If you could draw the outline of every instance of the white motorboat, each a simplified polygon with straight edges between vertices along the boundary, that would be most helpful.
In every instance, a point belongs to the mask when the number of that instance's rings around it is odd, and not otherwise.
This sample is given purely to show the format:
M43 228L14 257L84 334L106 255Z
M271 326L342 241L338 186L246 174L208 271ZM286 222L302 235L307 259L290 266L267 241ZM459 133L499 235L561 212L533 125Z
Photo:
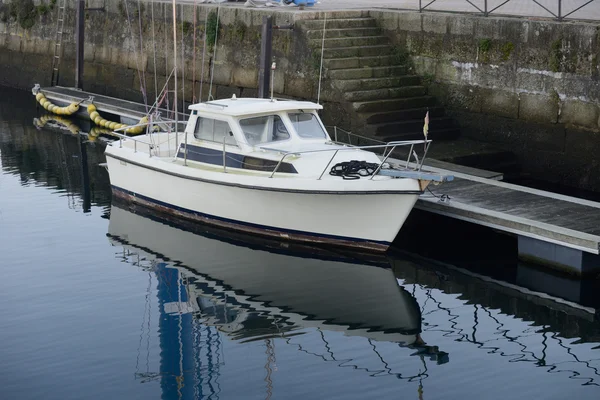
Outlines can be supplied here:
M382 145L355 147L333 142L316 112L323 107L313 102L234 97L191 105L185 133L150 133L132 138L122 136L106 148L107 165L114 195L125 200L180 217L223 227L289 240L357 247L384 252L397 235L419 196L431 181L442 181L451 178L421 171L422 159L416 158L416 148L426 150L430 144L428 140L393 142ZM387 162L393 150L407 145L410 160L400 166ZM380 157L372 150L382 150L384 155Z

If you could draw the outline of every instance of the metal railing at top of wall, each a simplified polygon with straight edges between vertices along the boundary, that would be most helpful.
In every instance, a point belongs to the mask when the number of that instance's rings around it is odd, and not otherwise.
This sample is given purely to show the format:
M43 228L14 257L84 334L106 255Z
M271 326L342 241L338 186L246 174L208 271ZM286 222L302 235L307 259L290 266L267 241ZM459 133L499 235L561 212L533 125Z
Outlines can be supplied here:
M484 4L475 4L474 0L461 0L470 5L476 12L481 14L486 17L494 13L499 14L506 10L506 6L503 11L502 8L511 2L513 4L517 2L527 3L539 9L543 9L548 15L561 22L570 17L578 11L593 3L600 5L600 1L592 0L582 0L573 6L573 0L500 0L496 1L488 0L481 0L477 1ZM434 10L431 6L435 4L441 4L442 0L418 0L418 6L419 12L430 10ZM450 10L446 7L444 11L468 12L463 9L459 10ZM552 4L556 5L555 11L550 8ZM462 2L459 0L453 3ZM524 15L519 14L519 16L528 16ZM510 11L506 14L512 14ZM599 18L590 18L594 20Z

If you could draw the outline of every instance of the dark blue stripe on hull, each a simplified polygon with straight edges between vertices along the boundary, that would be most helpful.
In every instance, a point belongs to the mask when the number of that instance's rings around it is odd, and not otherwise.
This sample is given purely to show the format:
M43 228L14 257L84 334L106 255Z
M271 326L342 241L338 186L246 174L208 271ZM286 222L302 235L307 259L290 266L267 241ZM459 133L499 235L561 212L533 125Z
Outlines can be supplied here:
M187 148L188 153L187 158L188 160L223 166L223 150L215 150L210 148L195 146L188 143ZM244 156L231 152L227 152L225 158L226 166L232 168L243 168L243 160ZM182 143L177 156L180 158L184 158L184 146Z
M284 173L298 173L292 164L284 162L280 163L276 161L255 157L245 156L228 150L225 155L225 161L226 167L271 172L279 165L277 171ZM214 165L223 166L223 151L195 145L187 144L187 159L193 161L205 163ZM183 143L178 151L177 157L183 159L185 146Z
M256 224L215 216L184 208L147 197L112 185L112 189L116 196L154 208L159 208L159 211L167 212L172 209L179 216L207 223L270 236L274 236L280 239L284 239L322 243L329 243L351 247L357 247L379 251L385 251L391 243L383 241L373 241L348 237L314 233L273 227Z

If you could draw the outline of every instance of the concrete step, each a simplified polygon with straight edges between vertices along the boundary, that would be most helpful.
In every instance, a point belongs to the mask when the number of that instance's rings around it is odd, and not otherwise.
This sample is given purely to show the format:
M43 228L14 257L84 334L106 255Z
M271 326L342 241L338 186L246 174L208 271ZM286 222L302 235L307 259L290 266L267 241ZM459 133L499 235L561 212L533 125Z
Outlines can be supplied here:
M354 47L326 48L323 53L324 55L324 59L342 58L357 57L366 57L377 56L383 54L388 54L392 51L392 47L389 45L372 45L374 46ZM321 51L320 46L316 51L318 55Z
M382 31L379 27L366 27L364 28L354 28L332 29L326 29L325 34L326 39L342 38L347 37L361 37L376 36L380 36ZM322 41L323 35L322 25L320 29L312 29L307 31L306 34L309 39L321 39Z
M370 67L382 66L399 65L394 62L391 56L373 56L369 57L354 57L344 58L324 59L324 65L327 69L331 70L336 69L355 68Z
M354 110L359 113L380 112L392 111L411 108L432 106L435 102L435 98L431 96L419 96L421 97L404 98L357 102L352 103Z
M411 75L403 75L405 76L358 79L337 80L332 83L340 90L347 92L353 91L378 89L389 88L394 88L408 86L416 86L421 83L421 79L419 76Z
M375 19L368 17L361 17L357 18L349 18L327 19L325 26L325 30L358 28L377 27L377 23ZM306 29L314 30L317 29L323 29L324 25L324 20L304 20L299 23Z
M421 108L412 108L383 112L378 111L362 115L367 124L377 124L389 122L393 122L407 120L419 119L423 122L427 111L429 111L430 118L439 118L445 116L445 109L442 107L431 107L427 108L423 107Z
M405 87L387 88L347 92L344 95L344 99L348 101L362 101L382 99L390 99L422 96L426 94L426 88L423 86L403 86Z
M393 66L389 67L370 67L351 69L343 69L328 71L327 74L330 79L338 80L348 80L359 79L376 78L405 75L407 68L403 66Z
M332 38L326 38L324 41L320 39L311 39L310 44L315 48L320 48L323 46L327 49L334 48L364 46L370 46L381 45L390 43L389 39L385 36L366 36L364 37L354 37Z
M423 131L424 119L420 119L398 121L378 124L371 124L367 125L369 128L369 132L377 136L390 136L396 134L412 133L416 132L422 135ZM438 131L458 128L454 119L448 117L436 118L430 118L429 131L430 135Z
M438 141L446 141L453 140L457 139L460 135L460 129L456 128L449 128L445 129L440 129L433 131L429 131L428 138L435 142ZM407 140L420 140L424 139L424 136L422 130L419 132L410 132L391 134L384 136L378 136L377 138L385 142Z

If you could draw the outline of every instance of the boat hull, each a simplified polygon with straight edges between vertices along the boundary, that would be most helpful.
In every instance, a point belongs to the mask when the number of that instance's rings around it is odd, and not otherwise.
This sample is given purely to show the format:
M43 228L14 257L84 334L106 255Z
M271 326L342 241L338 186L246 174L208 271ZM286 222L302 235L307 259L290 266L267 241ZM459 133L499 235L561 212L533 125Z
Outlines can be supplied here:
M123 201L136 204L181 218L231 229L288 240L366 249L372 251L385 251L393 241L419 196L414 191L404 194L381 192L359 193L285 191L223 184L166 173L143 165L124 161L107 154L107 163L114 196Z

